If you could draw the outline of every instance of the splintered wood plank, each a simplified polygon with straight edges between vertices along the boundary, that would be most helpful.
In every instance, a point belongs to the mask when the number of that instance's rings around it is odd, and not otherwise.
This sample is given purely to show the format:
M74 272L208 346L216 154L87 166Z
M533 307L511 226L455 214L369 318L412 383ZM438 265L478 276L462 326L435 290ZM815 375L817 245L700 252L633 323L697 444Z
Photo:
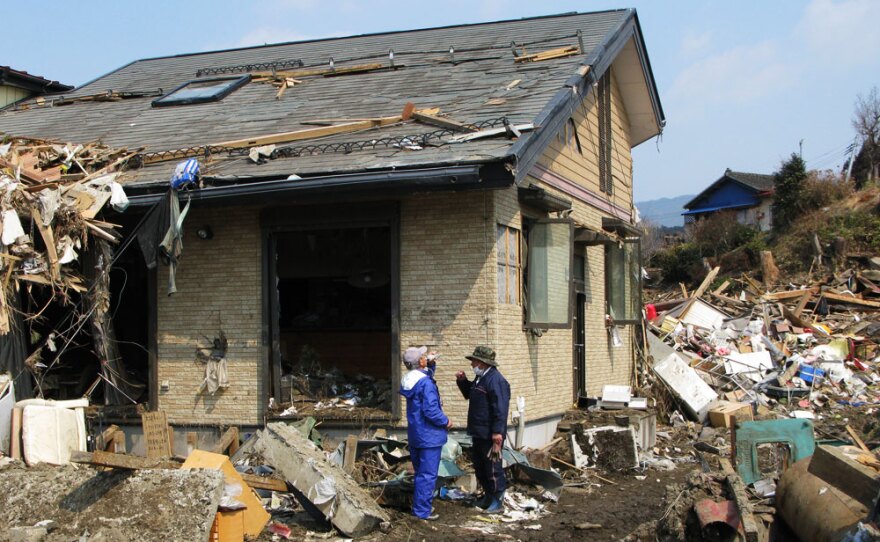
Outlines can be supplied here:
M53 233L51 226L44 226L41 215L37 206L31 207L31 214L35 224L37 227L46 246L50 275L53 281L60 281L60 265L59 261Z
M285 481L274 478L260 476L252 474L240 473L240 475L250 488L270 490L281 492L288 492L289 490Z
M762 297L769 301L779 301L803 297L804 294L814 294L819 292L818 286L804 290L796 290L773 292L763 294Z
M716 295L721 295L728 288L730 284L730 280L725 280L719 287L715 289L712 293Z
M795 308L792 312L796 317L800 317L800 316L807 304L812 298L812 293L808 290L803 294Z
M823 292L821 295L829 300L858 305L863 307L880 308L880 302L871 301L839 294L835 294L827 292Z
M169 457L172 455L168 431L167 416L164 411L155 411L142 413L142 422L147 451L147 458L158 458Z
M457 131L466 132L473 132L478 131L474 127L454 120L418 112L414 112L411 116L416 120L428 124Z
M515 63L536 62L575 55L580 53L580 47L575 46L551 49L540 53L524 55L514 58Z

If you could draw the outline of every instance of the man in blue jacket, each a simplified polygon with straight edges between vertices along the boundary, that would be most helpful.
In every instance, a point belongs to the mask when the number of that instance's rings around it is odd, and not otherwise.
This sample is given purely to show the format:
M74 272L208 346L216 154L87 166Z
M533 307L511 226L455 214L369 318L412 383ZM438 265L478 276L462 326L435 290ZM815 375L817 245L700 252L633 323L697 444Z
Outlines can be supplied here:
M510 386L499 371L494 350L487 346L477 346L471 356L465 356L470 362L476 377L473 381L468 380L463 372L456 373L457 384L465 399L469 401L467 425L467 432L472 438L471 458L473 463L476 477L484 492L483 496L474 504L490 513L499 513L503 511L503 501L507 483L501 459L501 452L507 431L507 424L510 395Z
M437 479L442 447L447 442L447 430L453 426L451 420L443 413L437 385L433 378L434 366L428 363L426 354L427 347L410 347L404 352L403 361L409 371L402 378L400 392L406 399L408 442L411 460L415 471L413 504L412 511L415 516L427 520L434 520L439 517L433 513L432 502Z

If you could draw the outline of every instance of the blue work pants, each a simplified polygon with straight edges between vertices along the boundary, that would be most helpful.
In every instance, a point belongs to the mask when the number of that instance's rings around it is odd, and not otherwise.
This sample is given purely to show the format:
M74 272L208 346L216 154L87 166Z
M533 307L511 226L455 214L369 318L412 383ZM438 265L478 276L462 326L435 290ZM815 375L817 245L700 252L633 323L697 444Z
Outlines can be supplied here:
M442 446L425 448L410 448L411 460L415 471L414 482L414 493L412 513L416 516L424 519L431 515L433 495L435 489L441 455Z

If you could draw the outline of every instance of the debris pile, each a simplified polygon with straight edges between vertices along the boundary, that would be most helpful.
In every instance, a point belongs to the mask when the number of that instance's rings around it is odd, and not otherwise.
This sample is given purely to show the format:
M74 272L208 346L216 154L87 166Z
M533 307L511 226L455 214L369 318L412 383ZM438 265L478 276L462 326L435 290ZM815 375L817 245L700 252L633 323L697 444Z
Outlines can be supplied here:
M713 269L695 292L673 299L659 297L646 308L648 333L644 337L652 370L647 379L660 408L674 428L692 433L694 440L691 450L707 474L723 473L728 490L718 493L704 476L701 491L687 490L702 530L745 533L747 540L770 528L777 512L799 534L820 532L830 540L859 528L859 522L870 523L869 510L880 490L873 491L867 505L839 507L851 521L808 518L805 509L827 509L812 493L824 495L829 488L845 494L854 483L860 487L880 484L880 465L874 452L880 445L880 432L875 421L880 403L880 289L874 282L880 278L880 259L871 258L866 269L850 269L815 280L775 290L745 275L737 281L739 289L731 294L731 279L712 290L708 289L720 270ZM844 459L836 458L837 468L822 467L830 456L826 444L858 446L848 476L841 475Z

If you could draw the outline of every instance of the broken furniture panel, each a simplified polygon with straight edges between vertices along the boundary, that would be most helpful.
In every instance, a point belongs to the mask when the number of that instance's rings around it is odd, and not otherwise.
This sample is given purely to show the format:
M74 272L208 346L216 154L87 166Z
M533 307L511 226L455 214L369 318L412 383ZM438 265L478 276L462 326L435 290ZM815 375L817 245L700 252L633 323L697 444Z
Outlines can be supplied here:
M249 537L258 537L270 519L269 513L265 511L259 497L246 483L240 474L235 469L227 456L199 450L194 450L182 465L180 469L209 469L218 470L223 473L226 484L232 484L240 486L242 492L234 498L246 506L243 513L244 534Z
M680 399L687 412L697 420L701 422L706 419L710 404L719 398L717 393L699 377L695 370L684 362L677 353L672 353L662 361L654 364L653 370L673 393Z

